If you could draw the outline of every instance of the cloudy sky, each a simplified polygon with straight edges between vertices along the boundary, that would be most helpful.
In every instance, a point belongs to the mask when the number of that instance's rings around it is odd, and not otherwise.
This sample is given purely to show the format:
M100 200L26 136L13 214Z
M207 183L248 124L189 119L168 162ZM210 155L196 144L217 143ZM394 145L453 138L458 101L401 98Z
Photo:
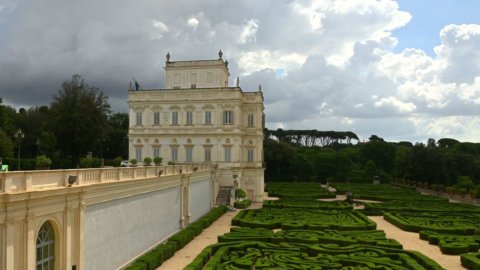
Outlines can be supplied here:
M429 138L455 138L462 141L480 142L480 21L478 0L397 0L243 0L178 0L172 1L142 0L138 1L98 0L71 1L61 0L0 0L0 95L6 104L19 108L49 104L62 83L74 74L81 74L90 85L97 86L107 95L114 111L127 112L127 88L132 76L145 88L163 88L165 55L169 51L173 60L215 59L220 48L229 62L232 87L238 75L243 91L255 91L260 83L264 94L268 128L334 130L355 132L363 141L373 134L391 141L425 142Z

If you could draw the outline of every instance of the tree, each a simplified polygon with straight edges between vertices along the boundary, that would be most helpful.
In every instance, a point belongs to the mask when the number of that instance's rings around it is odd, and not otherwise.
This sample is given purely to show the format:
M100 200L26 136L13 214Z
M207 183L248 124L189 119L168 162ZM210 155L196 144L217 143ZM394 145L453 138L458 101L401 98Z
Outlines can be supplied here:
M3 132L0 129L0 158L14 157L13 156L13 144L9 137Z
M50 106L51 110L52 129L57 139L57 144L62 156L71 158L77 164L81 157L90 152L97 154L101 148L102 142L110 128L108 118L110 111L110 106L108 102L108 98L97 88L86 84L80 75L73 75L71 80L65 81L57 94L53 97L53 101Z
M103 146L103 157L111 159L118 157L128 158L128 137L129 119L129 115L126 113L115 113L110 116L108 120L110 124L111 128L106 137L105 142Z

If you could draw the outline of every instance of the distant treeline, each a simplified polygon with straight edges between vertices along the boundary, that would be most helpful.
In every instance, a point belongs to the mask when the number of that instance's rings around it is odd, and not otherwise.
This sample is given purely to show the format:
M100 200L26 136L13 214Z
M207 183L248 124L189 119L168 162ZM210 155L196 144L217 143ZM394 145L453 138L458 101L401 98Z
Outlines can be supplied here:
M335 181L371 182L374 176L379 176L383 181L400 180L408 180L424 183L448 186L456 185L459 179L469 179L476 184L480 184L480 144L476 143L463 142L450 138L443 138L437 141L430 139L425 143L397 142L388 142L373 134L367 142L360 142L354 132L345 132L306 130L279 130L266 130L265 134L264 147L267 181L314 181L318 182ZM352 139L357 142L352 145Z
M274 137L280 141L289 143L300 146L308 146L306 147L318 146L323 147L328 146L332 146L340 144L351 144L351 139L359 141L358 137L355 133L348 131L347 132L331 131L305 130L282 130L284 129L270 130L266 129L265 136L268 138L274 138Z

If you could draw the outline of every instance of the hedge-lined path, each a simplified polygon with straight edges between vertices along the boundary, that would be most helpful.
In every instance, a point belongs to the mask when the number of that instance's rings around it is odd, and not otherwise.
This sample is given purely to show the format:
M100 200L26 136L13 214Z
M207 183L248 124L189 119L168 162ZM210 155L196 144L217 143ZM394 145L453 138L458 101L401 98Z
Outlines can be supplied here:
M159 267L155 270L181 270L186 266L206 247L210 245L218 242L217 239L218 236L230 232L231 220L238 214L240 210L234 211L227 211L224 215L214 222L209 227L205 229L189 243L183 248L175 253L173 257L172 257L166 261ZM254 203L247 209L254 209L263 207L261 203Z
M438 246L431 245L426 241L420 239L418 233L407 232L400 229L388 222L384 220L382 216L369 216L370 219L377 223L377 230L383 230L386 234L387 238L394 239L401 243L405 250L415 250L420 252L434 260L444 268L450 270L461 270L465 269L460 262L460 256L446 255L442 254ZM239 212L239 210L232 212L227 212L209 227L203 230L201 234L196 237L182 249L176 252L173 257L166 261L159 267L155 270L180 270L192 262L195 257L206 247L217 242L217 237L230 231L231 225L231 221ZM336 199L321 199L326 201L339 200L344 200L346 195L337 195ZM254 209L263 207L261 203L254 203L247 209ZM265 200L274 200L279 198L271 198L265 193Z
M455 270L466 269L461 264L460 260L460 256L456 255L448 255L442 254L438 246L429 244L428 241L421 240L419 237L419 233L403 231L394 225L385 220L384 220L383 216L369 216L368 218L372 220L377 223L377 229L382 230L386 233L386 237L392 239L396 240L402 244L405 250L415 250L420 252L429 257L435 261L440 265L446 269L451 270Z

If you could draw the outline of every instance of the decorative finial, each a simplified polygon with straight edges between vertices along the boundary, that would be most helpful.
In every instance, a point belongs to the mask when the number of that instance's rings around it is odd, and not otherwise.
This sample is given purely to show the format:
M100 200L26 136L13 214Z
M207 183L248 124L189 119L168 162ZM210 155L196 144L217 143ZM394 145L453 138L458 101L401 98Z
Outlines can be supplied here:
M239 87L240 81L238 76L237 75L236 83L236 87Z
M258 89L260 93L262 90L261 84L260 83Z
M223 53L221 49L220 50L218 53L219 59L222 59Z
M128 87L129 92L131 90L133 90L133 85L131 81L129 83L129 89Z
M225 62L226 67L228 67L229 62L228 61L227 59Z
M170 62L170 55L168 51L166 57L167 62Z

